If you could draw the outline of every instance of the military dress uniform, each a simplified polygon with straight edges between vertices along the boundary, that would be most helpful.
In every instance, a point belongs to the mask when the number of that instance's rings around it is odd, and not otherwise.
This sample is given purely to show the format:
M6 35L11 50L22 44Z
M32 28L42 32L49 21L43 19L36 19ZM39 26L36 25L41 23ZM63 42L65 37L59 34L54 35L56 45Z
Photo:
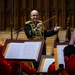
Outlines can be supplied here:
M28 39L34 40L43 39L47 39L45 38L56 34L58 32L56 32L52 29L48 31L46 29L44 26L44 25L41 27L37 29L35 29L38 23L42 23L42 21L38 20L35 24L34 22L30 20L30 21L25 22L24 30L26 35ZM44 49L42 53L44 55L46 55L46 50ZM45 47L45 46L44 45L44 47Z
M46 39L46 37L48 37L56 34L58 32L56 32L52 29L48 31L46 29L43 24L40 28L36 29L38 23L43 23L43 22L39 20L36 22L34 22L30 20L26 22L25 23L24 30L26 35L28 39L33 40ZM46 44L45 42L44 48L42 52L42 55L46 55ZM36 66L36 65L35 64L35 66Z
M37 29L35 29L38 23L42 23L42 21L38 20L35 24L34 22L30 20L30 21L25 22L24 30L27 37L28 38L33 40L34 39L38 40L39 39L45 39L45 38L56 34L58 32L56 32L52 29L47 32L46 27L45 29L44 25L41 27Z

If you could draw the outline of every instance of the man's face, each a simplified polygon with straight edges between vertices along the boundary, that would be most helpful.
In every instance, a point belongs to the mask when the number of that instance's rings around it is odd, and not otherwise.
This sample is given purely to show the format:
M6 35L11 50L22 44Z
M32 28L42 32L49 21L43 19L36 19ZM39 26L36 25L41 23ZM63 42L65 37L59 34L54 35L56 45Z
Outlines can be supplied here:
M38 11L34 11L36 10L32 11L30 16L32 21L36 21L35 22L39 19L39 15Z

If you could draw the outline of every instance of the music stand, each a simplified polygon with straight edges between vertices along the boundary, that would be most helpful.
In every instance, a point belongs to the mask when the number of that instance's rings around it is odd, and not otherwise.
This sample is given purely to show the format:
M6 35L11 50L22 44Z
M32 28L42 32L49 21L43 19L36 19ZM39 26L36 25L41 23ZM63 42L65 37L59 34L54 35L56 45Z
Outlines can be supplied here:
M48 74L47 70L48 70L49 65L53 63L54 61L55 63L55 60L53 56L46 55L42 55L41 58L38 69L37 73L39 73Z
M4 45L3 52L3 53L5 57L5 53L8 52L8 48L10 43L20 43L29 42L27 43L31 42L35 42L33 43L37 42L41 42L41 46L38 56L37 61L39 61L41 56L42 51L44 44L44 40L16 40L6 39L6 41ZM24 61L36 61L33 59L16 59L18 58L14 59L10 58L7 60L11 60ZM20 61L20 70L21 72L22 70L22 66L21 65L22 65ZM22 72L19 73L22 74ZM6 52L6 50L7 50L7 51ZM6 59L7 59L7 58L6 57Z
M62 68L63 66L62 64L59 64L59 62L63 63L61 62L64 57L64 55L63 56L59 54L59 51L57 51L57 46L59 46L58 50L60 48L61 51L63 51L64 47L68 45L68 42L63 42L63 43L55 43L55 45L54 44L55 70L58 70L58 69L64 69L64 68ZM60 58L62 58L61 60ZM57 61L60 60L60 61ZM60 56L59 55L60 55ZM59 58L58 57L59 57ZM62 67L61 67L62 66Z

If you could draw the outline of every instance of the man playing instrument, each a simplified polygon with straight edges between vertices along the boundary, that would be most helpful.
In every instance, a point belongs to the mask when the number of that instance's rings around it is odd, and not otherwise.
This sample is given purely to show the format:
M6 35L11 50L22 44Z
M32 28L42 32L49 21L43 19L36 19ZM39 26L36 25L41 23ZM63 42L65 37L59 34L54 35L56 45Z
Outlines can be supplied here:
M30 14L30 18L32 19L26 22L25 23L24 30L26 35L28 39L33 40L46 39L46 37L47 37L57 34L57 33L60 28L61 27L57 26L53 29L48 31L46 30L43 24L45 23L43 22L40 20L39 21L40 16L38 11L36 10L32 10ZM44 48L42 52L43 55L46 55L46 45L45 43ZM37 68L37 66L39 64L36 64L34 63Z
M25 23L24 30L26 35L28 39L34 40L43 39L47 39L45 38L56 34L57 34L57 33L60 28L59 26L55 26L55 28L54 29L50 29L49 31L46 30L44 26L42 21L38 19L40 18L39 13L37 10L32 10L30 14L30 18L32 19L26 22ZM46 50L45 53L43 54L46 54Z

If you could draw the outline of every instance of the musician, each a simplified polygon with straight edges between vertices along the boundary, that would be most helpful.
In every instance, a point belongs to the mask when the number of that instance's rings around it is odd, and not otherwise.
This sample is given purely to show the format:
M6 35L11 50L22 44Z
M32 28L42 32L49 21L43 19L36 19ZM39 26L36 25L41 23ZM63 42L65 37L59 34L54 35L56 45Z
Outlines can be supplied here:
M30 14L30 18L32 19L26 22L25 23L24 30L26 35L28 39L34 40L43 39L47 39L45 38L56 34L57 32L60 28L59 26L53 27L55 28L48 31L46 29L44 26L42 21L38 19L40 18L39 13L37 10L32 10ZM44 54L46 54L46 50L44 48L45 52L44 50L42 54L46 55Z
M25 23L24 30L26 35L28 39L32 40L45 39L47 39L45 38L56 34L57 34L57 33L60 28L61 27L57 26L55 28L48 31L46 29L44 26L42 21L38 19L40 18L40 16L38 11L36 10L32 10L30 14L30 20L26 22ZM46 45L45 43L44 48L42 52L43 55L46 55ZM37 70L38 64L38 63L34 63L34 66Z

